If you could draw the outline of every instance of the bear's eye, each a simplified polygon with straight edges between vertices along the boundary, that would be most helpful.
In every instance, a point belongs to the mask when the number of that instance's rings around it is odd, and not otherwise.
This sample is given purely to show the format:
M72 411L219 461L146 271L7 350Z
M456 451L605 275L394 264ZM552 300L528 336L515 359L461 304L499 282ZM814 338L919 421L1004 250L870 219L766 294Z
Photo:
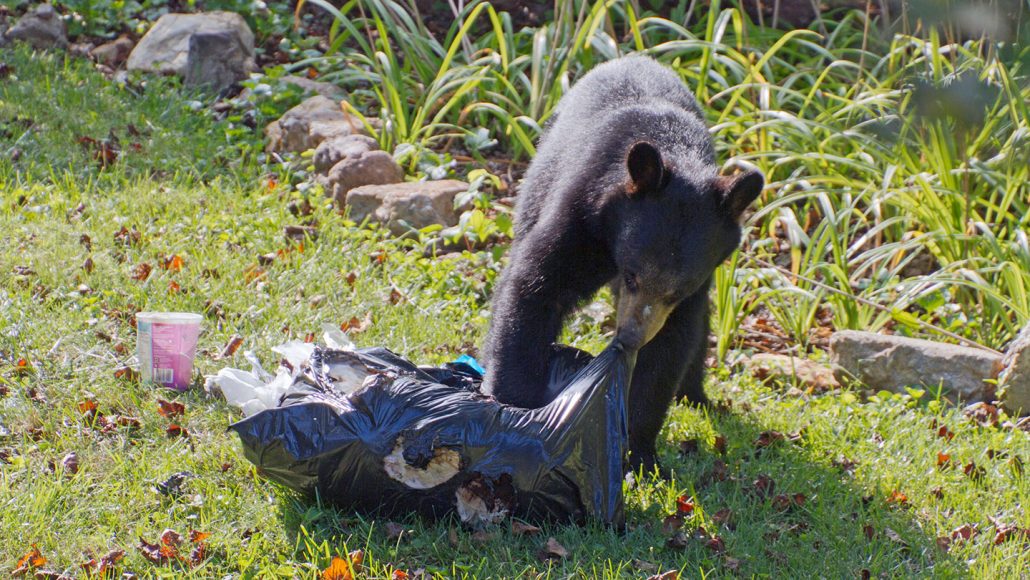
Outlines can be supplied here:
M631 293L636 293L638 290L638 284L637 280L636 275L631 273L627 273L624 277L624 283L627 290Z

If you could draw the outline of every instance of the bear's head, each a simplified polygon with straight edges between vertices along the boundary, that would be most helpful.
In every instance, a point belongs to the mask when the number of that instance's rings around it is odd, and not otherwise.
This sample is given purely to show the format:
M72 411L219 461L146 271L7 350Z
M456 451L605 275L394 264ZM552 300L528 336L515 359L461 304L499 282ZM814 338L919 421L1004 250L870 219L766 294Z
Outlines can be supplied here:
M617 338L627 349L638 350L656 335L677 305L703 287L718 265L734 252L741 240L743 211L759 196L765 180L760 172L751 170L732 176L718 176L714 166L699 164L682 167L665 161L655 144L643 141L631 145L626 158L627 179L615 205L618 216L611 221L615 230L613 254L619 277L613 284L617 292Z

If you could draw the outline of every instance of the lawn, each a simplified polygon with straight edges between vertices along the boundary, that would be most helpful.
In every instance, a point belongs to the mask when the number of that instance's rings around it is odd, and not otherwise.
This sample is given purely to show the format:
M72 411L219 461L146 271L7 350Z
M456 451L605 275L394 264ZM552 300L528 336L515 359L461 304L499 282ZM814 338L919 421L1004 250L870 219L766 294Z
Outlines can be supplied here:
M857 385L818 394L789 383L765 384L733 364L719 364L709 374L710 410L675 406L658 441L661 458L672 479L641 473L626 481L628 530L543 523L539 533L521 533L507 525L472 531L455 520L381 519L302 498L259 477L226 427L242 414L198 387L182 395L141 384L133 377L137 310L205 312L197 372L209 375L226 366L246 368L245 350L273 366L271 347L354 319L370 323L350 337L360 346L383 345L418 363L437 364L476 350L488 327L490 290L505 258L493 248L427 257L424 239L397 240L383 230L355 224L306 183L303 157L287 166L262 155L260 133L232 114L222 119L171 79L111 83L83 59L16 47L0 52L11 74L0 82L0 436L0 574L7 574L35 545L47 562L40 567L74 577L90 574L82 564L119 549L125 554L111 569L144 577L316 577L337 557L361 549L367 577L517 577L643 577L676 570L684 577L1021 577L1030 567L1030 486L1024 474L1030 437L1006 420L978 422L939 392L871 393ZM737 34L711 52L698 45L660 45L691 77L708 79L698 93L715 107L710 120L724 160L730 153L762 166L772 186L755 217L747 249L716 276L715 356L721 363L755 348L746 319L766 316L791 352L825 359L813 332L819 308L832 308L836 328L874 327L918 335L914 316L1000 349L1029 318L1030 257L1017 244L1028 223L1026 72L965 44L957 61L929 63L951 74L972 69L996 89L983 127L905 125L890 142L877 143L875 122L901 118L912 97L900 89L915 65L916 40L892 40L860 52L861 23L850 22L821 39L746 28L770 58L759 63ZM515 89L455 102L512 157L529 157L534 125L553 105L545 88L518 103ZM413 146L412 171L449 160L440 145L449 134L462 135L449 116L424 132L396 130L379 141ZM610 325L581 314L569 324L563 341L597 353L610 337ZM884 306L867 309L787 275L813 275ZM347 83L339 57L379 75L393 75L350 53L314 63L329 77ZM163 562L146 549L170 529L183 536L180 555ZM511 70L533 71L531 59L515 62L533 34L510 30ZM926 276L900 273L918 251L931 252L939 270ZM379 114L382 95L361 84L354 97L362 111ZM994 240L965 233L965 219L997 225ZM656 47L658 31L644 23L629 41ZM569 551L566 558L542 558L540 553L551 536ZM736 21L714 18L694 26L710 36ZM106 165L101 142L114 136L122 153ZM284 227L304 224L316 232L301 239L285 235ZM788 274L755 265L748 256L778 261ZM830 58L868 63L812 68ZM872 231L885 239L872 247L858 242ZM224 352L234 335L244 338L238 352ZM463 177L476 161L449 170ZM310 216L296 210L304 199L312 203ZM484 160L466 138L471 159ZM506 115L485 106L493 97ZM179 415L161 400L183 404ZM955 161L956 150L978 159Z

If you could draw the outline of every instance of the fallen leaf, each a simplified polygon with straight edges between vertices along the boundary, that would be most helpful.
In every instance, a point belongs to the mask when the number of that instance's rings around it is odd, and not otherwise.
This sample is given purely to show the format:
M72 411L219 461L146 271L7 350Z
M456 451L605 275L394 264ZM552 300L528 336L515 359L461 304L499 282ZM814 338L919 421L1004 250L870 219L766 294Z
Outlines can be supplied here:
M364 319L358 319L356 316L345 322L340 325L341 331L351 334L356 334L362 332L371 326L371 313L366 313Z
M889 503L895 504L903 506L907 506L909 502L907 495L897 490L892 490L886 501Z
M403 570L394 569L391 576L392 580L406 580L410 577L407 572Z
M867 540L873 540L875 536L875 528L870 524L865 524L862 529L863 533Z
M996 534L993 541L994 545L998 545L1018 537L1021 537L1025 540L1030 539L1030 529L1020 528L1014 525L1008 524L1000 524L995 521L996 529Z
M724 542L720 536L714 536L705 542L705 547L712 551L716 553L720 553L724 552L726 548Z
M939 486L934 488L930 491L930 495L936 499L940 500L944 498L944 493L942 488Z
M406 530L404 525L392 521L385 524L385 529L388 540L392 542L399 540L404 536Z
M678 580L680 574L678 570L670 570L660 574L656 574L649 577L648 580Z
M984 402L979 402L968 406L963 409L963 414L971 420L984 427L997 427L999 420L999 415L998 408L994 405Z
M181 271L184 265L184 261L182 257L178 255L172 255L164 258L164 259L161 263L162 268L169 271L176 272Z
M91 257L87 257L82 264L81 268L88 273L91 273L94 269L94 263Z
M192 543L201 543L205 541L209 536L210 538L210 533L195 530L191 530L189 534L191 544Z
M726 556L723 561L724 566L731 572L735 572L739 571L742 562L739 559L728 556Z
M677 500L677 513L681 515L690 515L694 510L695 506L692 500L693 499L686 496L680 496Z
M124 556L126 551L118 549L112 549L98 560L96 558L92 558L86 562L82 563L81 566L88 576L95 577L93 576L104 577Z
M78 473L79 469L79 460L77 454L74 452L70 452L61 460L61 465L65 473L71 475Z
M538 555L541 560L545 561L555 559L566 559L569 555L568 550L553 537L549 537Z
M46 564L46 559L41 553L36 544L32 544L30 551L20 558L17 563L16 569L11 572L14 576L22 575L31 569L42 567Z
M945 439L945 440L950 442L954 437L954 433L950 430L945 425L941 425L937 431L937 436Z
M937 458L937 467L942 468L951 467L951 455L939 452L938 451Z
M761 433L755 442L755 446L759 448L765 448L777 442L785 439L785 436L781 432L770 430Z
M161 543L166 546L176 547L182 542L182 536L173 530L171 529L167 529L162 532L160 539Z
M320 580L353 580L354 576L352 572L351 566L349 561L338 556L334 556L331 561L330 565L321 573Z
M964 474L975 481L979 481L983 479L986 474L986 470L982 467L977 465L972 461L965 465L963 469Z
M352 271L347 274L345 278L345 281L352 289L355 284L357 277L356 272Z
M682 551L689 545L689 539L687 535L680 531L675 533L675 534L666 540L666 547L670 549Z
M97 405L95 401L89 400L85 400L78 403L77 407L80 413L84 415L90 414L94 414L97 410Z
M729 508L723 508L712 514L711 518L714 523L723 525L731 523L733 516L732 510Z
M974 537L978 534L978 530L975 525L965 524L953 530L950 534L950 538L953 540L968 540Z
M196 566L202 563L206 556L206 545L202 543L198 543L191 551L189 561L192 566Z
M171 294L178 294L181 290L181 286L175 281L169 281L168 288L168 292Z
M389 301L391 305L396 305L402 302L404 299L403 295L396 289L392 289L389 297Z
M666 534L673 534L682 528L684 524L683 519L679 514L672 514L664 517L662 524L662 532Z
M153 268L146 262L141 262L135 266L129 276L134 280L139 281L143 281L147 280Z
M679 452L681 456L687 456L692 455L697 453L699 449L699 441L696 439L689 439L687 440L680 441L679 446Z
M217 358L222 359L229 358L233 356L243 343L245 339L237 334L233 334L228 341Z
M176 558L177 553L174 547L158 544L152 544L148 542L142 537L139 537L140 542L138 548L141 554L146 560L159 565L164 564Z
M721 455L726 455L727 451L727 438L721 435L717 435L714 440L713 449L714 447L715 451Z
M123 379L132 382L139 380L139 373L127 365L123 365L115 369L114 376L117 379Z
M189 438L189 433L187 429L179 425L175 424L171 424L166 430L166 434L170 437L174 438L176 437Z
M516 536L535 535L541 532L541 528L523 522L518 520L512 520L511 527L511 533Z
M170 402L159 398L157 402L159 406L158 412L161 416L169 419L185 415L185 407L182 403L176 402Z
M632 566L636 569L643 572L652 573L658 572L659 568L658 564L653 563L637 559L633 559L632 562Z
M765 474L759 474L758 478L752 483L752 492L758 497L763 499L771 495L775 488L775 482L771 477Z

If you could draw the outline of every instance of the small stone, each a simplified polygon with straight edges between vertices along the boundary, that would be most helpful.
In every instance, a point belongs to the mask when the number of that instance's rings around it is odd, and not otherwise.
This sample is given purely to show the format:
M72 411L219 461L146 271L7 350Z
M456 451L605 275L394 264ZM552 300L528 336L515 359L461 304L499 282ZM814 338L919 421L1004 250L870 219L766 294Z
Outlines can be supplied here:
M343 137L337 137L322 142L315 149L313 161L315 168L318 173L326 174L338 163L346 158L357 158L368 152L379 150L379 145L374 139L366 135L350 135Z
M918 339L849 330L835 333L830 342L831 358L836 378L842 382L850 378L857 379L872 389L903 392L905 387L924 387L935 388L941 384L947 392L965 401L981 401L988 395L988 384L984 382L997 377L1001 362L1001 356L982 349Z
M776 382L786 384L792 384L807 388L810 392L823 392L838 388L840 385L834 376L832 369L811 360L798 358L785 355L769 353L760 353L751 357L743 363L754 377L764 382Z
M89 54L97 62L112 67L118 67L127 59L134 46L133 41L124 35L113 41L103 44L92 49Z
M396 235L403 235L414 229L419 229L435 224L450 226L457 223L458 215L454 205L455 195L468 190L468 184L457 180L441 180L439 181L409 182L386 185L367 185L350 190L346 196L346 204L350 211L350 219L360 222L367 218L385 225Z
M269 124L265 131L268 142L266 148L267 152L301 152L314 148L327 139L365 133L364 128L359 119L345 113L340 104L329 98L319 95L307 99L285 113L280 119Z
M1010 413L1022 415L1030 415L1030 324L1028 324L1009 345L1001 362L1003 369L999 375L999 396L1003 407Z
M346 157L333 166L328 175L327 180L328 184L327 191L332 195L338 206L342 207L347 201L348 193L358 187L374 185L395 184L402 182L404 177L403 171L388 152L378 150L366 152L356 156Z
M65 25L51 4L40 4L35 10L28 12L17 21L3 36L8 40L18 40L26 42L36 49L61 48L66 48L68 44Z
M247 71L256 71L254 43L254 35L241 15L231 12L215 11L191 14L178 14L174 13L162 15L131 52L127 64L128 70L137 70L185 77L188 69L191 39L198 34L224 33L233 36L244 56ZM235 53L233 58L239 57Z

